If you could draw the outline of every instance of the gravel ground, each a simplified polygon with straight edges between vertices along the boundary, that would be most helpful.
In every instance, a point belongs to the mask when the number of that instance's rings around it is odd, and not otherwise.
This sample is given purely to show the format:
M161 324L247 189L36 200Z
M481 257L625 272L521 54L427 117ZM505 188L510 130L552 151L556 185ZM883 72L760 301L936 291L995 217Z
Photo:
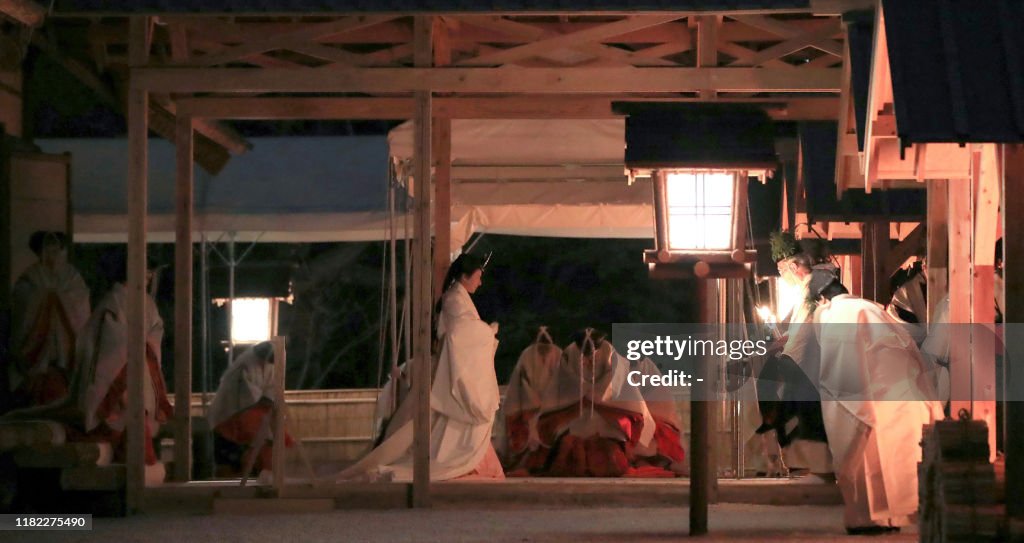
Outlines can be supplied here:
M93 532L7 532L0 539L6 542L92 541L108 543L153 542L205 542L272 543L341 542L446 542L546 543L563 542L609 543L622 541L655 543L686 540L687 510L683 508L580 508L560 507L548 509L483 510L465 509L363 511L341 510L328 513L254 516L236 515L199 516L178 514L144 515L123 519L95 519ZM711 535L698 539L702 541L737 541L764 542L787 541L917 541L916 530L912 528L896 535L881 537L847 537L842 527L840 507L789 506L783 507L723 504L712 507L710 518Z

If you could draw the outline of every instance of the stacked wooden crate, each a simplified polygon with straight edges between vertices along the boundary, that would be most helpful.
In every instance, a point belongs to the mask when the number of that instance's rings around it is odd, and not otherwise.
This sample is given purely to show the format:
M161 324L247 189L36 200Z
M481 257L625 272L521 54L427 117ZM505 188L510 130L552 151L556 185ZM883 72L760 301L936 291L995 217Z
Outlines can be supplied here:
M989 462L988 429L984 421L963 419L958 421L948 420L925 426L921 445L923 449L922 461L919 465L920 529L920 541L940 543L994 541L998 540L1002 513L997 501L996 483L994 467Z

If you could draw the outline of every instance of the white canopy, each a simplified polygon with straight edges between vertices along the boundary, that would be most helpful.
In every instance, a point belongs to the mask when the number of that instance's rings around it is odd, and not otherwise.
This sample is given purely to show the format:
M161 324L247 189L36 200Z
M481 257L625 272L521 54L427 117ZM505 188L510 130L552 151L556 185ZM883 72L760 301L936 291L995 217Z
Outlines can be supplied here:
M617 238L651 238L654 232L651 183L645 179L628 185L623 163L625 138L623 120L452 120L452 194L453 250L461 246L473 232L539 236ZM388 135L392 156L408 160L412 155L413 127L411 121L396 128Z

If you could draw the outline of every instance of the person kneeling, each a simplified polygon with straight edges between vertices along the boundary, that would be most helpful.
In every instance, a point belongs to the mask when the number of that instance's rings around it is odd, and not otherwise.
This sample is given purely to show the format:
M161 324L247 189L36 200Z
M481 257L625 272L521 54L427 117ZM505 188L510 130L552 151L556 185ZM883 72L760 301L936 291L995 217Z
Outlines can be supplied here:
M223 475L249 475L241 472L251 459L262 480L270 478L272 463L271 425L273 408L272 392L274 352L271 342L262 342L248 349L232 362L223 375L211 406L209 421L214 430L215 461L219 467L227 467L226 471L219 471ZM286 448L294 445L291 437L285 434ZM249 457L256 454L255 460Z

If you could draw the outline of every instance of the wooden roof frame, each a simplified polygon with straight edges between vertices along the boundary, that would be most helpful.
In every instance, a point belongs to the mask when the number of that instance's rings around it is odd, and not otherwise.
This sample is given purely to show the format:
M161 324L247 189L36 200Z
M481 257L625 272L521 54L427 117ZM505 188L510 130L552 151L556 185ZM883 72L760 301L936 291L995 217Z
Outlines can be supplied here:
M921 183L928 179L970 179L972 174L972 147L952 143L934 143L903 145L898 136L895 115L893 111L893 90L886 35L884 11L880 2L875 12L874 38L872 52L871 74L866 112L864 151L860 155L860 171L863 175L865 191L870 192L872 188L880 186L892 188L899 185L890 180L914 181ZM841 142L839 151L844 150Z

